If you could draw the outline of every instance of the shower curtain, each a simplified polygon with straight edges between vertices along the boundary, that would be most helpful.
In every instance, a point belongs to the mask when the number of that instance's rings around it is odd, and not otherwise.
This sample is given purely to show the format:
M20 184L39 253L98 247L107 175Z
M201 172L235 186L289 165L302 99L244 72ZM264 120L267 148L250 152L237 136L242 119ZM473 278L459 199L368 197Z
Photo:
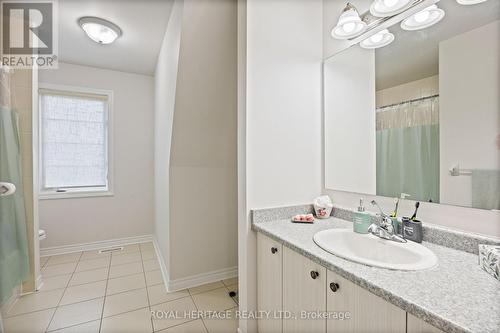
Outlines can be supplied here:
M376 127L377 195L393 197L399 197L401 193L410 194L412 200L439 202L439 96L433 96L377 109L376 118Z
M26 229L26 218L23 194L20 141L17 113L12 109L10 101L10 74L8 70L0 67L0 181L13 183L16 187L16 192L9 196L0 196L0 304L4 303L11 295L13 289L21 283L27 276L29 272L29 262Z

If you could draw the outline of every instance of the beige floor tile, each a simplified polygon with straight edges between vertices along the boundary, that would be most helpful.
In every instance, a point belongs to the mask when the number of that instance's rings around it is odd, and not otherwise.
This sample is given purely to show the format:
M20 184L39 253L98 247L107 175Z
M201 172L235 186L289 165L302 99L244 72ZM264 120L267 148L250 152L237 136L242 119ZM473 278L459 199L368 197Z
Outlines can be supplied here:
M47 266L50 266L55 264L72 263L76 262L79 260L82 253L80 252L75 252L77 253L72 253L59 255L51 256L47 262Z
M155 252L151 250L152 251L147 250L149 251L144 251L141 253L142 257L143 260L147 260L156 259L156 254Z
M40 257L40 267L44 267L46 263L47 263L50 258L51 257L45 256L47 257Z
M131 245L127 245L123 246L123 250L120 252L117 253L125 254L137 252L140 252L140 249L139 244L129 244ZM116 254L115 252L114 254Z
M61 301L60 305L66 305L70 304L89 300L102 297L105 295L106 285L106 281L99 281L96 282L85 284L69 287L66 289Z
M7 317L35 311L53 308L57 306L63 294L64 289L57 289L55 290L47 291L43 291L37 292L20 297L9 312L8 311Z
M224 285L221 280L216 282L210 283L203 285L197 287L189 288L189 291L192 295L208 291L224 287Z
M221 311L233 308L237 305L228 294L228 290L225 287L217 289L198 294L192 296L195 303L197 307L200 311Z
M185 297L165 303L159 304L151 307L151 311L158 311L159 316L153 318L153 326L156 331L164 329L187 322L192 320L193 318L184 315L187 313L196 312L197 310L195 305L190 297ZM174 312L178 315L174 318L169 317L169 313L174 313Z
M73 273L77 265L76 261L75 263L71 263L59 264L48 266L43 267L41 271L42 276L45 277L60 275L68 274Z
M145 272L146 282L147 285L150 286L163 283L163 278L160 270L155 270L153 271Z
M86 260L80 261L77 266L75 271L78 272L90 270L93 270L101 268L105 268L109 266L110 258L111 257L103 257L105 258L101 258Z
M148 301L147 293L145 288L143 289L133 290L109 296L106 297L104 308L103 316L107 317L134 310L149 306Z
M60 330L52 331L50 332L57 333L99 333L100 325L100 320L96 320L94 321L88 322L86 323L68 327Z
M140 262L142 260L141 253L139 252L133 252L135 253L131 253L116 255L112 254L111 265L114 266L119 265L136 262Z
M124 264L124 265L111 266L109 275L109 279L128 275L137 274L143 272L143 267L141 262L137 262L137 263Z
M144 288L146 287L144 275L143 273L136 274L117 278L108 280L108 284L106 292L107 295L111 295L122 292L131 290Z
M140 250L143 251L154 251L154 246L152 242L146 242L148 243L143 243L139 244Z
M69 281L69 286L73 286L77 285L106 280L108 276L108 268L101 268L99 269L79 272L75 272L71 278L70 283Z
M239 324L236 315L235 310L238 308L235 308L224 312L226 318L223 319L219 318L204 318L203 321L209 333L233 333L237 331Z
M43 277L42 279L43 283L41 287L40 291L47 291L51 290L64 288L67 286L70 279L72 275L71 274L67 274L65 275L60 275L49 277Z
M183 324L166 329L161 331L163 333L206 333L207 331L201 319L197 319Z
M238 277L233 278L227 279L222 281L224 285L228 287L230 286L237 285L238 283Z
M101 333L152 333L151 319L151 315L148 308L144 308L136 311L129 312L122 314L106 318L103 318L101 326Z
M90 321L97 320L101 318L102 309L104 300L103 298L87 301L64 306L58 307L51 322L49 326L49 330L55 330L88 322Z
M4 319L4 329L6 333L41 333L45 331L53 315L55 309L46 309L48 310L39 311L17 316Z
M185 290L174 292L167 292L166 288L165 288L164 284L160 284L148 287L148 292L150 304L154 305L162 303L189 296L189 291Z
M144 271L146 272L160 269L160 266L156 258L154 259L152 259L143 261Z
M91 251L87 251L83 252L82 256L81 256L80 260L86 260L102 258L109 257L111 256L111 253L100 253L99 250L93 250Z

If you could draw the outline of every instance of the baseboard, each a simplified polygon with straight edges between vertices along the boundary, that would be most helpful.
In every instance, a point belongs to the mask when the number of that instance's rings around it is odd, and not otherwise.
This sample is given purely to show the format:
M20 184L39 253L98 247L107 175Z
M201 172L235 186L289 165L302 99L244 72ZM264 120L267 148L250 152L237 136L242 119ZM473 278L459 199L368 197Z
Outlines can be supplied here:
M166 287L167 291L172 292L194 287L226 279L233 278L238 276L238 268L237 266L199 274L179 279L174 280L170 280L167 268L162 254L159 248L156 238L154 238L153 242L156 254L159 261L160 267L162 274L163 280Z
M100 241L62 246L42 248L40 250L40 257L57 255L71 253L76 252L96 250L109 247L113 247L139 243L149 242L153 241L153 235L144 235L140 236L122 238Z
M168 281L167 288L168 291L176 291L188 288L190 288L222 280L237 277L238 275L238 267L236 266L234 267L226 268L214 271L199 274L179 279L173 280Z
M165 262L166 264L166 262L161 251L160 251L158 243L156 237L153 237L153 243L156 255L159 262L160 268L162 275L163 282L167 289L167 291L171 291L168 288L169 277L167 268Z
M42 288L43 284L43 279L41 273L37 278L35 282L35 287L36 291L38 291Z

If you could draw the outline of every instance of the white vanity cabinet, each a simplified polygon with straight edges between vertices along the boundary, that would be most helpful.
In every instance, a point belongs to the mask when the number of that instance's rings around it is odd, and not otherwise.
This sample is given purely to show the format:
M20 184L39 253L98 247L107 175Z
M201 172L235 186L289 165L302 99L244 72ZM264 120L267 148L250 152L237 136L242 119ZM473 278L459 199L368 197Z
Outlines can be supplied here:
M258 320L258 333L345 333L379 332L388 333L443 333L442 331L407 313L403 310L309 259L258 232L257 241L257 266L258 310L274 312L279 316L279 312L296 316L292 319L282 319L262 318ZM312 318L316 314L327 314L327 318ZM347 312L350 314L350 319L338 319ZM310 317L304 317L300 314L305 314Z
M406 331L406 312L348 280L328 270L327 277L327 308L329 312L350 312L350 319L346 320L341 320L336 316L330 316L327 322L327 333L333 333L337 332L356 333L361 332L400 333Z
M407 333L443 333L445 332L441 330L429 324L428 324L422 320L408 313L407 316Z
M279 243L259 233L257 239L257 305L259 311L281 311L283 308L282 300L283 290L283 246ZM258 331L269 333L282 333L282 319L263 318L258 320Z
M292 333L296 333L313 332L318 333L326 331L326 321L315 318L308 317L303 315L313 316L317 313L326 313L326 296L325 289L327 276L326 269L322 266L284 246L283 251L283 309L287 314L288 312L296 318L283 319L283 332Z

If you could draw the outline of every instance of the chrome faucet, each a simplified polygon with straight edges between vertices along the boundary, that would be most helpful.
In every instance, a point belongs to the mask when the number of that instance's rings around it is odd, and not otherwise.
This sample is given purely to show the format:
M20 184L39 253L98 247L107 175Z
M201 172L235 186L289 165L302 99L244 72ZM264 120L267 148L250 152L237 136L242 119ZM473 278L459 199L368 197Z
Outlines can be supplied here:
M379 209L381 220L379 224L375 223L371 224L368 230L371 234L383 239L390 240L398 242L407 242L405 238L400 236L394 231L394 227L391 218L386 214L382 210L375 200L371 200L371 204L375 206Z

